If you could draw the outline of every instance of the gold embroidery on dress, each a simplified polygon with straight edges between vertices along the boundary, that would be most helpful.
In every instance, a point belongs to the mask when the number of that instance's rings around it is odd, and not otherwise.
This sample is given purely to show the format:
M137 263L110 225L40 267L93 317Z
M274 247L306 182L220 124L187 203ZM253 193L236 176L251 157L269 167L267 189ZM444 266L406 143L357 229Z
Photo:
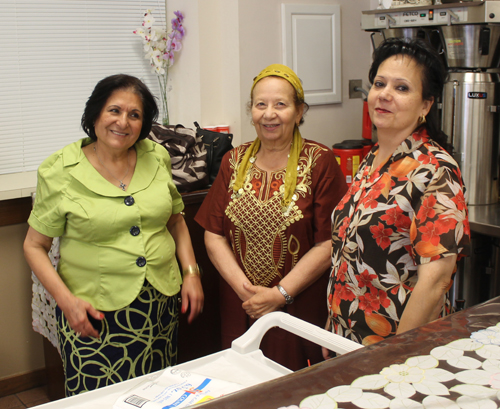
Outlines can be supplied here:
M255 285L267 286L277 277L281 278L287 252L292 253L292 267L297 263L300 246L299 240L292 235L289 243L286 236L286 228L304 217L296 202L301 197L305 198L307 194L311 195L311 171L314 167L317 159L325 149L315 144L306 144L299 160L296 189L291 203L285 211L281 208L281 199L284 192L285 169L274 173L270 183L266 183L266 173L252 164L249 169L242 188L237 195L233 195L225 211L226 216L235 224L234 234L231 238L233 242L233 250L240 259L249 280ZM236 169L244 153L241 148L232 151L229 161L232 170ZM259 190L259 194L253 189L252 180L262 181L263 185ZM271 184L277 181L281 183L278 191L274 191L271 195ZM233 171L228 191L232 193L232 187L236 178Z
M297 264L298 260L298 256L300 249L300 241L292 234L291 236L290 234L290 239L288 245L288 252L293 255L292 256L292 268Z

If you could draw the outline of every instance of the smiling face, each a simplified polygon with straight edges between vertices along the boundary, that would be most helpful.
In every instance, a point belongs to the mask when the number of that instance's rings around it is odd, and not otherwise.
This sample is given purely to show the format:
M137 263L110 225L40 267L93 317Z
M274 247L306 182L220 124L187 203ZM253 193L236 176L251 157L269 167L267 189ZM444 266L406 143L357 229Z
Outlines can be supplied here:
M125 151L135 144L139 137L142 128L143 118L143 105L140 96L131 89L120 89L113 92L104 105L99 116L94 125L95 132L100 145L106 147L111 150Z
M409 56L396 55L388 58L380 64L368 97L368 103L369 113L372 121L377 128L378 133L382 137L386 135L404 140L417 128L419 118L423 115L427 115L434 101L422 100L422 69Z
M252 119L258 136L262 143L285 144L292 142L294 127L299 124L303 114L303 105L296 106L294 100L296 92L292 85L286 79L271 76L261 79L255 86L252 93L252 105L251 109Z

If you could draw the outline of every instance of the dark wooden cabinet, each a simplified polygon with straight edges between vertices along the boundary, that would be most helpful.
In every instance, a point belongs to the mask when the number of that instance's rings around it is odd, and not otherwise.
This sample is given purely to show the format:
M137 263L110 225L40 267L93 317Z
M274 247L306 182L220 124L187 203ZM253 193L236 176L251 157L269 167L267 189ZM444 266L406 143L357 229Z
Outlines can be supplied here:
M197 261L203 272L202 277L202 282L205 298L203 313L191 324L187 324L187 314L181 314L179 326L178 363L186 362L221 350L221 326L219 302L219 291L220 275L210 261L204 243L204 229L193 220L207 192L206 190L192 193L182 194L185 205L185 219L189 229Z

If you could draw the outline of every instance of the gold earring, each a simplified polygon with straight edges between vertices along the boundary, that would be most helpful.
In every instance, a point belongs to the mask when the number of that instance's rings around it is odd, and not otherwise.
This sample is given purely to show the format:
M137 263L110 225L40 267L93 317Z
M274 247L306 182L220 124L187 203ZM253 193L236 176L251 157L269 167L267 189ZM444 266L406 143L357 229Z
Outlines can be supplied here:
M423 113L422 115L419 119L419 124L422 125L426 123L426 117Z

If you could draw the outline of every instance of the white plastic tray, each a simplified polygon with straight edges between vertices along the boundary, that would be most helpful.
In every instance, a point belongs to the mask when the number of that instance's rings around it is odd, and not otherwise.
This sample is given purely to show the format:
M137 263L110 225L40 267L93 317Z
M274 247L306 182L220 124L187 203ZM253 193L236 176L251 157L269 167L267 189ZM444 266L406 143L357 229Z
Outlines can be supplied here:
M273 312L257 320L247 332L233 342L231 348L175 366L181 370L193 372L213 378L239 383L246 387L274 379L292 372L288 369L265 357L259 349L262 338L270 328L279 327L338 353L343 354L363 347L361 345L282 312ZM40 409L111 409L116 400L125 392L145 381L151 381L157 378L164 370L79 395L37 406Z

